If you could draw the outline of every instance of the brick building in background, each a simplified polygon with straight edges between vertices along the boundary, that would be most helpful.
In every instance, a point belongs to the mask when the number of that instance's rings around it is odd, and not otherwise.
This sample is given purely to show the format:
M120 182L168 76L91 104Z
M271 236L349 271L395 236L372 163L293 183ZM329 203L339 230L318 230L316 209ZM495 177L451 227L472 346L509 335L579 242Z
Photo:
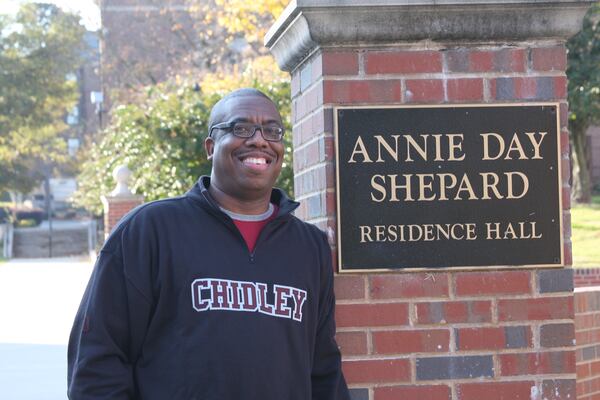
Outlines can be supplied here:
M80 130L80 139L84 139L85 136L92 135L98 131L99 125L99 118L97 106L92 102L92 93L101 91L100 66L100 48L99 33L89 31L84 34L85 49L83 57L84 62L77 72L78 85L80 97L77 105Z
M100 0L102 32L102 72L104 92L108 95L112 89L125 90L158 83L162 81L174 70L203 66L197 54L200 45L194 23L185 0Z
M76 82L78 97L77 102L65 118L67 129L61 134L67 145L67 152L70 157L75 157L81 147L92 140L99 130L101 114L98 113L98 106L92 102L92 93L99 93L101 89L99 36L98 32L86 31L83 36L83 47L81 55L81 65L67 77ZM71 207L71 197L77 186L74 172L68 168L58 172L49 177L49 188L52 195L53 209L60 214ZM46 197L44 185L42 184L27 195L33 200L35 206L42 208L46 207L45 197Z
M355 400L427 399L432 400L576 399L576 364L573 284L570 233L569 140L567 128L566 53L565 40L580 29L582 18L591 1L554 0L542 3L535 1L370 1L321 0L296 0L270 30L265 41L283 70L290 71L292 80L295 192L301 204L296 215L325 229L337 229L334 111L335 106L469 104L556 102L560 104L560 157L563 171L558 192L547 195L562 197L565 268L553 269L514 267L508 270L449 271L344 274L335 276L337 339L342 351L344 372Z
M102 35L102 67L103 89L107 103L104 108L110 109L110 101L120 99L126 101L134 93L144 87L154 85L176 75L196 75L233 65L240 60L247 44L241 36L228 43L224 42L224 27L219 26L217 21L206 21L200 7L210 7L212 1L192 0L100 0Z

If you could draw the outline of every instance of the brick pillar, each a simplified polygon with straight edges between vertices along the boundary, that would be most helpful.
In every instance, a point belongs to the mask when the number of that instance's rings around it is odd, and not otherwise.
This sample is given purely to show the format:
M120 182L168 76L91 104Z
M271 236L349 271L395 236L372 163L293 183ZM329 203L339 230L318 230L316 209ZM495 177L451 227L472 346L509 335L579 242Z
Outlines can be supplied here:
M600 389L600 349L598 345L598 337L600 330L600 287L595 287L577 288L575 295L576 323L577 357L577 386L576 384L577 398L580 400L591 400L599 397Z
M106 238L124 215L144 202L144 197L139 195L135 195L129 190L128 183L132 172L126 166L122 165L116 167L113 172L113 177L117 183L116 188L112 191L110 195L100 197L104 206L104 233Z
M590 1L548 1L542 6L530 1L493 2L453 1L422 1L411 7L407 1L372 1L364 8L356 1L330 0L321 1L295 0L268 33L265 42L283 69L291 73L295 193L301 204L296 215L323 228L336 229L335 156L333 107L340 105L380 105L407 104L560 102L565 263L571 265L569 161L566 90L566 39L577 32ZM485 399L574 399L575 374L573 282L572 269L513 269L509 271L495 270L460 272L344 274L335 276L337 339L342 352L344 371L354 399L369 400L414 399L476 400Z

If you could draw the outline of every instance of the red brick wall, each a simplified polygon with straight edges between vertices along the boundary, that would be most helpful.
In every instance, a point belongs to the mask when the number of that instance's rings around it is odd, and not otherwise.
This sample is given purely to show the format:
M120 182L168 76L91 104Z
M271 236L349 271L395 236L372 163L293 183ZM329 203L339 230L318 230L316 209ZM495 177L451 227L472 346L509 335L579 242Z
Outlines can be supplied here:
M384 400L389 399L471 400L490 399L575 399L575 354L573 344L573 281L571 269L472 272L402 273L336 276L338 342L343 354L345 375L356 399ZM296 198L302 203L296 215L323 228L336 229L335 160L332 107L336 105L481 103L560 101L562 119L563 197L566 263L571 264L568 170L569 172L566 90L566 52L563 46L549 45L537 47L507 47L437 48L422 50L390 48L326 49L315 52L292 73L292 95L295 185Z
M576 313L575 317L576 325L576 337L577 349L576 354L577 376L577 400L591 400L600 398L600 288L582 288L576 289L575 298Z
M130 198L108 197L104 199L104 228L105 236L108 236L112 230L124 215L139 205L143 204L143 198L139 196L135 196Z
M600 286L600 268L578 268L574 270L574 283L575 287Z

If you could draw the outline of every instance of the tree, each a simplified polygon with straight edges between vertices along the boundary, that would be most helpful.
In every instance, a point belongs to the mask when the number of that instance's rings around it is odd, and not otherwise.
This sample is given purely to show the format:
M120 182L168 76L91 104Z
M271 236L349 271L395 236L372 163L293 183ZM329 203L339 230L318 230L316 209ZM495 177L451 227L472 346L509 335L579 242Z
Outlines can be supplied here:
M79 187L74 199L76 203L97 214L101 213L100 197L109 193L114 187L112 172L115 167L121 164L126 164L132 169L134 176L132 187L133 191L144 195L147 201L178 195L185 191L193 182L193 177L207 171L207 162L202 157L202 138L208 116L208 110L201 95L189 87L179 90L172 90L167 84L147 90L147 99L140 105L116 106L111 123L102 134L102 139L91 147L84 156L81 173L78 177Z
M268 51L263 45L262 40L268 28L282 11L287 1L283 0L177 0L165 0L148 9L143 7L135 8L139 1L131 2L136 18L125 20L116 13L106 13L103 23L103 58L102 65L103 81L109 101L115 104L134 101L137 94L145 86L157 84L175 75L201 75L218 72L233 72L243 70L254 58L267 55Z
M262 37L275 18L283 9L286 2L282 0L231 1L217 0L187 0L189 14L197 21L193 33L185 24L185 16L166 7L160 12L164 20L147 29L167 26L183 39L176 43L189 43L188 53L191 58L169 57L173 62L167 68L171 77L161 83L156 80L147 60L132 72L137 78L129 80L131 87L120 85L127 93L110 92L115 103L109 125L101 134L97 143L93 143L83 157L86 161L79 177L79 189L75 196L76 202L97 214L101 214L100 196L108 194L114 187L112 169L120 164L127 164L133 172L132 189L137 193L144 195L146 201L183 194L199 176L210 172L210 163L206 160L203 143L206 136L209 111L218 99L232 90L242 87L255 87L269 95L276 103L282 115L287 132L283 139L286 150L282 171L277 185L293 195L293 180L290 114L290 88L288 75L280 71L272 58L262 44ZM132 63L134 59L124 60L129 53L125 52L114 58L116 65L103 65L104 73L119 69L118 64L124 62ZM160 41L145 44L155 51L162 49ZM148 37L156 37L158 32L149 32ZM164 48L167 53L182 50ZM194 63L194 57L203 61Z
M61 11L58 7L48 4L24 4L15 17L0 16L0 191L9 190L29 192L42 178L49 167L66 159L66 144L61 135L67 127L62 119L77 101L77 88L73 73L77 68L82 47L84 30L77 16Z
M231 48L232 42L236 41L240 42L240 47L244 48L235 62L239 63L253 57L267 55L267 50L263 44L263 39L268 29L282 12L289 1L285 0L255 0L251 1L243 0L189 0L191 5L190 9L197 17L199 24L213 28L211 29L200 29L199 31L203 40L208 43L217 41L218 47L224 50ZM214 50L212 63L223 62L222 56L226 55L231 58L236 56L226 52L222 54ZM223 42L229 46L222 46Z
M289 83L286 77L281 73L276 80L270 72L268 81L264 82L264 74L270 67L261 64L262 59L258 59L242 74L208 74L197 86L194 81L177 78L147 89L145 99L139 99L139 103L116 107L110 124L102 134L101 140L91 146L84 156L85 161L78 179L79 187L75 197L76 203L99 215L102 210L100 197L109 193L115 187L111 171L118 165L127 163L133 174L131 187L135 193L144 195L146 201L180 195L190 187L200 175L209 173L211 166L205 155L203 144L208 132L208 120L210 109L223 95L236 88L252 86L267 93L278 105L287 128L289 129L290 101ZM290 131L285 139L287 153L278 185L289 191L292 185Z
M569 125L571 136L573 167L573 174L572 197L577 202L589 203L591 199L591 184L586 144L586 133L590 125L600 122L600 3L595 3L585 16L582 30L567 42L567 46L569 50L567 75L569 79L568 88L568 97L570 110Z

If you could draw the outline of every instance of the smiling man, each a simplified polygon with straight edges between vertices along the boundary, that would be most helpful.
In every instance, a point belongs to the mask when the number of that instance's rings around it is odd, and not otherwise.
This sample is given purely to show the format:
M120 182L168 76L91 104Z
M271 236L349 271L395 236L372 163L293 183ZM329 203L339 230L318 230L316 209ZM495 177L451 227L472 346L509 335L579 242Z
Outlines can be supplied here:
M268 97L255 89L242 89L229 94L216 104L211 113L205 149L213 164L210 177L202 177L185 196L145 204L128 214L115 229L101 251L74 323L69 345L68 391L70 399L325 400L349 400L348 390L341 372L340 354L335 341L333 275L329 248L325 234L315 227L297 219L291 213L298 205L273 185L280 172L284 153L282 121L276 107Z

